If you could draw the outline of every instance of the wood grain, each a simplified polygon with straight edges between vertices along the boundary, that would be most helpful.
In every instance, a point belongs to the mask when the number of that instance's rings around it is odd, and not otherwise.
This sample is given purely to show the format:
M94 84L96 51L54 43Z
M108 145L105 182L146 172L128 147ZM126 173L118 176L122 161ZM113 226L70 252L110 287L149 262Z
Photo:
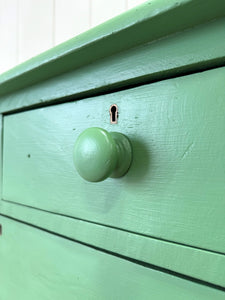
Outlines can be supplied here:
M224 299L224 293L218 290L159 272L95 250L62 238L47 233L25 225L0 217L0 221L4 232L0 238L0 257L3 258L0 262L1 269L0 276L1 287L0 292L0 298L6 300L31 300L44 300L61 299L66 297L67 300L74 299L94 299L98 300L109 299L148 299L149 297L155 299L162 299L166 296L167 299L180 299L182 294L182 299L210 300L213 299L217 300Z
M3 199L82 219L154 237L225 253L224 217L225 211L225 192L224 179L225 159L224 155L225 141L224 130L225 124L224 89L225 67L161 82L132 89L75 102L4 116ZM110 131L117 131L123 133L129 137L133 146L133 163L127 175L119 179L110 179L96 184L86 182L77 174L73 165L72 153L75 140L84 129L97 126ZM117 103L119 110L118 124L110 125L109 110L112 103Z

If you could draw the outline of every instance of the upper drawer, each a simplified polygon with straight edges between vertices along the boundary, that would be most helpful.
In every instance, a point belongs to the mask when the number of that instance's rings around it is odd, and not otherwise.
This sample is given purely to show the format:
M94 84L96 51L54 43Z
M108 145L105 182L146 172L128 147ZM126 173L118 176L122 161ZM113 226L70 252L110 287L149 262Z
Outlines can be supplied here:
M37 109L10 115L4 117L3 190L3 199L58 213L139 233L146 235L221 252L225 252L225 157L224 153L225 145L225 67L205 72L168 80L132 89L75 102ZM117 179L110 178L100 183L89 183L82 179L75 170L72 156L74 144L79 134L88 127L101 127L109 131L116 131L124 133L129 137L133 147L133 161L130 170L124 177ZM119 113L118 124L110 124L109 109L114 102L118 105Z

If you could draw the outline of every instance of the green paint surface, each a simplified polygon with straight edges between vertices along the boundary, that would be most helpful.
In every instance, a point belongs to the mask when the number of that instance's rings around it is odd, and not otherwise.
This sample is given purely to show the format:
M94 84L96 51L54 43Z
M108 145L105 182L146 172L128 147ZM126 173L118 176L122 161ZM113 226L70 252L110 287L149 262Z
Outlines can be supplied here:
M225 70L224 66L225 48L225 2L220 0L160 0L150 1L24 63L0 76L0 112L5 113L30 107L34 110L3 116L4 123L1 127L3 159L0 177L2 177L1 194L4 200L0 204L1 213L97 247L221 286L225 286L224 262L225 246L225 101ZM220 291L149 269L1 217L2 231L0 238L0 300L53 299L147 299L188 299L221 299L225 297ZM100 127L110 132L114 131L123 133L130 139L133 149L133 164L124 178L109 178L99 183L90 183L83 180L76 171L73 164L73 147L80 133L90 127ZM118 104L119 112L118 124L110 125L109 108L114 103ZM210 69L214 70L149 84L163 79ZM33 109L35 107L67 101L71 103ZM140 84L139 88L127 89Z
M10 216L18 220L23 221L28 223L61 235L111 252L112 253L122 255L129 258L132 258L141 262L145 262L169 270L214 284L220 286L225 287L225 255L220 254L209 251L183 245L154 238L147 237L117 229L91 223L80 220L35 209L21 205L4 201L0 201L0 210L2 214Z
M224 80L225 76L225 67L213 70L151 84L132 89L75 102L4 116L3 199L97 223L171 241L224 253L225 249L224 225L225 221L225 189L224 180L225 158L224 154L225 142L224 128L225 124ZM116 179L108 179L99 183L89 183L82 179L76 171L73 164L73 148L78 135L87 128L94 126L123 133L130 139L133 149L133 163L126 176ZM110 125L109 108L114 102L118 105L119 113L118 124Z
M81 176L81 177L90 182L97 182L102 181L109 177L118 178L126 174L130 166L132 158L132 150L131 145L129 141L123 134L116 132L110 133L103 129L95 127L91 127L82 132L77 139L74 147L73 154L73 158L76 169Z
M69 71L65 73L62 65L58 71L60 74L44 80L41 70L41 66L34 69L33 74L24 72L25 79L21 79L19 73L15 80L15 91L13 91L11 82L5 81L9 85L8 89L4 87L4 82L0 89L2 93L0 97L0 112L7 112L36 105L40 106L51 103L62 102L93 96L99 93L108 92L123 87L129 87L135 84L150 82L183 74L194 72L224 65L225 57L225 18L220 18L180 32L175 31L173 34L151 42L147 42L139 46L129 47L118 53L98 59L88 64L88 60L82 67L74 67ZM68 58L69 63L80 61L79 54L77 58ZM30 84L28 81L33 79L34 75L40 79L35 83ZM117 43L109 40L108 42L112 49ZM50 52L57 60L56 49ZM50 73L48 68L44 74L47 75ZM11 74L17 75L16 69ZM20 85L20 81L26 86Z
M95 250L76 243L47 233L5 218L0 217L0 222L2 225L2 234L0 237L0 300L32 300L91 299L95 300L116 299L160 299L173 299L220 300L224 299L224 293L205 286L159 272Z
M166 0L158 0L156 1L149 1L123 14L72 39L49 50L5 73L0 76L0 94L10 93L11 92L69 71L84 66L97 60L142 44L147 42L151 42L178 31L180 31L211 20L225 16L225 2L220 0Z

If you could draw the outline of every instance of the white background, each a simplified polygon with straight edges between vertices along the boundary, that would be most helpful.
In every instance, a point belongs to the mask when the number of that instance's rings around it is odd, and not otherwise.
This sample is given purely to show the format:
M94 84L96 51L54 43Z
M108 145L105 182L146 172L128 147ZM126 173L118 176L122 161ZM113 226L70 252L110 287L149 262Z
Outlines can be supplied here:
M147 0L0 0L0 73L1 73L26 60L40 53L97 25L129 9L146 1Z

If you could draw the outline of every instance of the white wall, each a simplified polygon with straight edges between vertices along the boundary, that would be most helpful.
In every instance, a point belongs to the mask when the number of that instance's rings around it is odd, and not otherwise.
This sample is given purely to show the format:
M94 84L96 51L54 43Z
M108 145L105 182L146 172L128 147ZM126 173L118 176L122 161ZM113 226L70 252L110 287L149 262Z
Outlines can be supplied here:
M0 0L0 73L1 73L26 60L68 39L77 35L82 32L103 22L133 7L146 1L147 0Z

